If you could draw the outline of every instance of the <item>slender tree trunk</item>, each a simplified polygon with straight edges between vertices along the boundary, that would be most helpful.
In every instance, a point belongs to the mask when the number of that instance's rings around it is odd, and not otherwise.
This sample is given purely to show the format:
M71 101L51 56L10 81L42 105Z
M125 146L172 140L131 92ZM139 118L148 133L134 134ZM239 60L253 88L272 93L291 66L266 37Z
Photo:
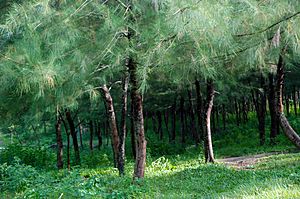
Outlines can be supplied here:
M111 137L113 150L114 160L114 167L116 167L117 169L118 157L119 138L118 132L118 128L117 126L115 113L113 104L113 100L110 94L109 90L106 85L103 85L101 88L102 94L105 101L105 104L107 109L107 113L109 125L109 128L111 132Z
M80 164L80 155L78 143L76 130L75 127L74 121L71 115L71 113L68 109L66 112L66 118L69 124L71 137L72 137L74 150L75 154L75 160L76 164Z
M235 107L236 121L238 127L240 124L239 112L237 99L235 97L234 101Z
M286 93L285 95L286 107L287 115L289 118L290 114L290 107L289 98L289 94Z
M293 98L294 112L297 117L297 97L296 88L297 87L293 86Z
M190 89L188 89L188 96L189 102L190 118L190 125L193 138L197 147L200 142L200 138L198 133L197 133L195 121L195 113L192 100L192 93Z
M82 150L83 148L83 141L82 136L83 132L83 128L82 124L79 124L79 131L80 139L80 146ZM81 122L79 118L78 117L78 122L80 123Z
M158 132L158 133L160 140L163 140L163 136L162 123L162 118L161 111L158 111L156 112L158 124L158 130L157 128Z
M167 133L169 138L169 142L171 142L171 135L169 129L169 110L167 109L166 111L165 109L163 113L164 117L164 121Z
M102 135L100 122L98 122L97 129L98 144L98 150L100 150L102 145Z
M225 104L222 104L222 116L223 126L223 130L226 130L226 115Z
M126 61L128 62L129 74L130 74L131 96L131 103L132 103L134 107L133 112L133 117L134 129L136 137L136 160L134 169L134 173L133 175L134 179L139 178L143 178L144 176L145 169L146 155L146 143L144 131L143 105L142 100L142 96L140 92L139 91L139 86L137 74L137 67L132 58L128 58Z
M129 78L127 72L126 72L123 79L123 83L122 90L123 88L122 99L122 104L121 121L120 125L121 125L120 129L120 133L119 137L120 141L119 146L119 152L118 167L120 176L126 175L125 174L124 166L125 164L125 142L127 131L126 123L127 105L127 95Z
M184 144L185 142L185 133L186 127L185 127L184 108L184 100L183 96L181 96L180 101L180 113L181 129L181 143Z
M155 120L156 116L155 112L151 112L152 124L153 131L157 134L158 134L158 128L156 126L156 118Z
M67 136L67 166L69 172L70 170L70 134L68 130L67 125L64 119L63 120L63 116L58 110L61 119L64 125L65 132Z
M134 130L134 126L133 113L134 107L132 103L131 104L131 109L130 120L131 126L130 124L131 130L130 128L131 136L131 144L132 152L134 160L136 160L136 136Z
M204 130L203 126L204 128L203 109L202 97L200 87L200 83L197 79L195 82L196 90L197 109L198 128L199 133L201 141L202 139L203 141L204 135Z
M270 144L275 144L275 139L278 134L278 117L276 113L276 104L275 91L274 80L274 76L273 74L269 74L269 100L268 98L269 103L269 107L271 120L270 135Z
M258 93L259 98L258 109L258 119L259 123L260 141L260 145L264 145L265 143L265 125L266 107L266 101L265 88L264 90L265 84L265 80L263 76L261 74L261 87L263 90Z
M90 120L89 124L90 130L90 135L89 146L91 151L93 151L93 142L94 128L93 122Z
M63 144L61 128L61 119L62 118L58 117L57 122L55 126L56 132L57 148L57 168L60 169L58 170L63 169Z
M211 114L213 106L214 95L215 93L214 89L213 82L212 80L208 80L207 83L207 99L206 118L206 122L205 141L204 148L205 152L205 161L214 163L215 162L214 157L212 141L211 130L211 121L210 123Z
M290 125L287 119L284 114L283 103L283 98L282 93L284 82L284 69L283 54L280 54L279 60L277 66L277 83L276 87L277 103L277 113L279 117L280 124L283 130L286 135L294 145L298 148L300 148L300 138L299 136ZM283 52L281 53L284 53L284 49Z
M172 128L171 133L172 131L171 135L172 133L172 138L171 138L173 142L175 141L176 137L176 96L174 102L174 103L172 107L172 112L171 110L172 114Z

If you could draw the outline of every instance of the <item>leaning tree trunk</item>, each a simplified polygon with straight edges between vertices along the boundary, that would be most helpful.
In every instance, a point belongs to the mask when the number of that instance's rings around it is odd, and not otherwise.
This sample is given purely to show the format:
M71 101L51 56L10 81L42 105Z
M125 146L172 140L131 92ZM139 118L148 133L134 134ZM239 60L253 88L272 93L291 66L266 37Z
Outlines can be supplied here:
M104 98L107 112L109 128L111 132L112 145L113 149L114 161L114 167L117 167L118 159L118 153L119 141L118 128L117 126L115 113L113 104L113 100L110 94L109 90L105 84L101 87L101 89L103 98Z
M75 127L74 121L71 115L71 113L68 109L66 112L66 118L69 124L71 137L72 137L74 150L75 154L75 160L76 164L80 164L80 156L79 147L78 143L76 130Z
M57 148L57 168L60 169L58 170L63 169L63 144L61 128L61 119L62 118L58 117L57 122L55 126L56 132Z
M134 129L136 137L136 158L133 177L136 178L143 178L144 176L145 169L146 155L146 143L144 131L144 124L143 111L142 96L140 92L139 91L139 87L137 73L137 67L132 58L128 58L128 64L130 77L131 93L131 102L133 105L133 119Z
M277 113L279 117L279 121L283 131L284 131L285 134L290 140L297 148L300 148L300 138L299 136L294 130L289 123L287 119L284 114L283 103L283 94L284 74L284 67L283 56L281 53L277 66L277 83L276 87L277 101Z
M129 79L127 73L127 71L125 75L124 73L123 83L122 90L123 88L122 99L122 104L121 121L120 126L119 145L119 149L118 164L118 168L120 176L123 176L125 173L124 169L125 161L125 141L127 129L126 124L127 105L127 97L128 83Z
M271 120L270 135L270 144L275 144L275 139L278 134L278 118L276 112L276 104L275 91L274 80L274 76L273 74L269 74L269 93L268 98L269 104L269 108Z
M213 82L212 80L208 80L207 83L207 100L206 117L206 121L205 140L204 146L205 154L205 161L214 163L215 162L214 157L212 141L211 132L211 121L210 123L212 109L213 107L213 103L215 91L214 90Z

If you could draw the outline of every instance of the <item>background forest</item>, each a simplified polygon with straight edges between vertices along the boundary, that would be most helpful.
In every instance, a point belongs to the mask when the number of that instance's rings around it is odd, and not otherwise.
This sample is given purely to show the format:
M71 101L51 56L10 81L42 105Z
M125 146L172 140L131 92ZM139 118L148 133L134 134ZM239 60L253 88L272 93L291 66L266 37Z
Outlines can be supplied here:
M295 0L81 0L0 0L0 198L300 198L300 158L299 154L300 142L299 132L300 128L300 2Z

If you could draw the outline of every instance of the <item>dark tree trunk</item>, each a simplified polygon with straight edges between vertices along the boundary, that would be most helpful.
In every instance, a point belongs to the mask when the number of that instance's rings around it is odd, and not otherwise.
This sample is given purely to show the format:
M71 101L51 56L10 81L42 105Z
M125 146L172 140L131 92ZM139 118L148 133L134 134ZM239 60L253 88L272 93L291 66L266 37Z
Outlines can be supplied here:
M92 121L89 122L90 131L90 135L89 146L91 151L93 151L93 140L94 130L94 126Z
M277 113L279 117L280 124L283 130L286 135L294 145L298 148L300 148L300 138L298 134L293 130L284 114L283 104L283 100L282 91L284 83L284 69L283 54L280 54L279 60L277 66L277 83L276 87L277 103ZM281 53L284 53L284 49L283 52Z
M236 121L238 127L240 125L240 121L239 112L237 99L235 97L234 102L235 107Z
M68 110L66 110L66 118L68 122L70 129L70 133L72 138L73 144L75 155L75 160L76 164L80 164L80 153L78 144L77 135L75 127L74 121L71 115L71 112Z
M56 132L57 149L57 168L60 169L58 170L63 169L63 144L61 128L61 119L62 118L58 117L57 122L55 126Z
M144 176L145 169L146 155L146 143L144 131L143 105L142 100L142 96L140 92L139 91L139 86L137 74L137 67L132 58L128 58L127 60L128 64L130 77L131 91L131 103L132 103L134 107L133 112L133 117L134 129L136 137L136 160L135 164L133 177L136 178L143 178Z
M152 124L153 131L157 134L158 134L158 130L156 129L158 129L156 125L156 116L155 112L151 112Z
M103 143L102 144L103 140L102 142L102 137L101 126L99 122L98 121L97 130L98 144L98 150L100 150Z
M157 130L160 140L163 140L163 136L162 123L162 118L161 111L157 111L156 113L157 117L158 129Z
M226 130L226 111L225 106L226 105L222 104L222 116L223 126L223 130Z
M169 109L166 110L165 109L163 113L164 117L164 121L167 133L169 138L169 142L171 142L171 135L169 129Z
M264 90L265 84L265 80L263 76L261 76L261 87L263 90L258 93L259 98L258 109L258 113L257 111L259 125L260 139L260 145L264 145L265 143L265 125L266 107L266 101L265 88Z
M136 159L136 136L134 131L134 127L133 112L134 108L132 102L131 104L131 108L130 112L131 110L130 117L130 126L131 140L131 144L132 154L135 161Z
M192 100L192 94L191 90L188 89L188 96L190 116L190 126L193 138L197 147L200 142L200 138L198 133L197 133L195 121L195 113Z
M79 128L80 142L80 146L82 150L83 148L83 141L82 137L83 133L83 128L82 124L79 124ZM78 122L80 123L81 122L78 117Z
M180 113L181 129L181 143L184 144L185 142L185 133L186 129L185 125L184 110L184 100L183 96L181 96L180 101Z
M102 94L105 101L105 104L107 109L107 113L109 125L109 128L111 132L111 137L113 150L114 160L114 167L116 167L117 169L118 157L119 138L118 132L118 128L117 126L115 113L113 104L113 100L110 94L109 90L106 85L103 85L101 88Z
M211 114L213 106L214 95L215 93L214 89L213 82L212 80L208 80L207 83L207 99L206 118L206 122L205 141L204 145L205 155L205 161L214 163L215 162L214 157L212 141L211 130L211 121L210 123Z
M271 120L270 135L270 144L275 144L275 139L278 134L278 121L279 123L278 117L276 113L276 104L275 91L274 80L274 76L273 74L269 74L269 100L268 98L269 103L269 107Z
M58 110L61 119L64 125L65 132L67 136L67 167L70 172L70 134L68 130L67 125L64 119L63 120L63 116Z
M172 114L172 127L171 132L172 138L171 138L173 142L175 141L176 137L176 96L174 102L174 103L172 107L172 112L171 110Z
M203 140L204 136L204 130L203 126L204 128L203 109L202 97L200 87L200 83L197 79L195 82L196 90L197 109L198 128L198 132L200 136L200 139Z
M243 116L243 120L245 124L248 120L247 104L245 97L243 97L242 104Z
M285 96L286 108L288 118L290 115L290 105L289 100L289 96L286 92Z
M296 88L297 87L293 86L293 98L294 112L297 117L297 97Z
M118 167L120 176L123 176L125 173L124 169L125 161L125 142L127 129L126 124L127 105L127 98L128 84L129 78L127 72L126 73L123 79L123 83L122 90L123 88L122 99L122 107L120 129L120 138L119 136L120 141L119 146L119 152Z

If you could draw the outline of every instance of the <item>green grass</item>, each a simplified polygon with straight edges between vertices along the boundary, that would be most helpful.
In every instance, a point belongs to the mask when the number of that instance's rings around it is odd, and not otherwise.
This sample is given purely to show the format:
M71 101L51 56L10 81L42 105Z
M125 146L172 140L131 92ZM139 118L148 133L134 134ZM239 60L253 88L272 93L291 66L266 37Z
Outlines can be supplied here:
M132 183L133 162L130 158L130 150L128 145L127 154L126 173L125 177L119 177L117 170L112 167L112 156L110 146L104 147L100 151L96 150L91 154L88 149L81 151L81 157L82 163L81 167L73 166L71 171L64 170L59 172L55 170L55 152L45 148L23 148L19 146L10 145L0 154L0 192L0 198L112 198L179 198L271 198L300 198L300 153L292 153L295 149L283 134L279 135L277 139L277 145L271 147L267 138L265 146L260 146L256 126L256 122L253 118L249 123L237 127L233 124L229 125L227 130L214 134L214 146L216 157L219 158L277 151L290 152L286 154L275 155L262 159L259 163L244 170L235 169L220 163L212 164L205 164L201 147L195 147L192 142L186 145L176 144L169 144L158 140L156 135L148 132L148 149L145 179L136 183ZM293 126L299 131L300 123L298 118L290 118Z

